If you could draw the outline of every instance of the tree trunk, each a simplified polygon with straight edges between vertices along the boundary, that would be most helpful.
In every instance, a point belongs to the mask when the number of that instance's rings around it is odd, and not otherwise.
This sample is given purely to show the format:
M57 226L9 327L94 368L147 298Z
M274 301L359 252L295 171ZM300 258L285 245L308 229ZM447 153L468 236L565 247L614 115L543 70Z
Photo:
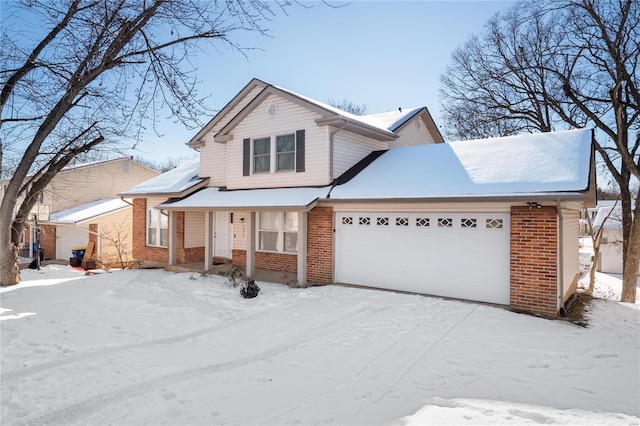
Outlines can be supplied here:
M628 242L625 261L623 265L623 280L621 302L636 303L636 297L638 274L640 263L640 202L636 205Z
M11 242L8 231L7 233L4 229L0 233L0 286L8 286L18 284L20 281L20 274L18 262L18 246Z
M590 272L589 285L587 293L592 296L595 288L595 274L600 256L599 243L598 241L598 245L594 244L593 250L594 250L593 258L591 267Z

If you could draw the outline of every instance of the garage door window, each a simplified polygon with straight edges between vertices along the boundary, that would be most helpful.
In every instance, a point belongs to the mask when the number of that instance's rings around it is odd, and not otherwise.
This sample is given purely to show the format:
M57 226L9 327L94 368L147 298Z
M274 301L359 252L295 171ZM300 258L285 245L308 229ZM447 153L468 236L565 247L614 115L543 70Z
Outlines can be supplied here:
M298 226L298 216L296 212L260 212L258 223L257 250L261 251L282 252L289 252L293 253L297 252Z
M503 220L501 219L491 218L493 219L486 219L486 228L493 229L502 229L503 227Z

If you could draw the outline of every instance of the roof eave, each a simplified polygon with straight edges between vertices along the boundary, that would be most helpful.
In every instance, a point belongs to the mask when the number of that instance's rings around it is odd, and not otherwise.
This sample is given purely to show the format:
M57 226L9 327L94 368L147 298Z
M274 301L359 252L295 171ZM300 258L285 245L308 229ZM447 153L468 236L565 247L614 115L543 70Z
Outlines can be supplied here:
M381 141L391 141L398 138L399 136L389 131L385 131L369 125L351 120L343 116L337 115L333 115L320 118L315 120L316 124L321 126L326 125L337 127Z
M201 181L187 188L180 192L163 192L129 193L120 193L116 195L120 197L135 199L133 198L163 197L172 198L181 198L185 197L198 190L208 185L210 178L206 177L207 178L201 178L200 177Z

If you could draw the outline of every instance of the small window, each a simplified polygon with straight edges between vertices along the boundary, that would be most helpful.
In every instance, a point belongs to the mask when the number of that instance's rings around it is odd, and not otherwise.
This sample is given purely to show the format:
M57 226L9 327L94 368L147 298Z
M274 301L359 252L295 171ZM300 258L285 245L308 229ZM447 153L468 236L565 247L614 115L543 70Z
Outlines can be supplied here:
M430 219L428 218L416 218L416 227L429 227L430 223Z
M276 141L277 171L295 170L295 137L294 133L289 135L277 136Z
M353 224L353 220L352 217L343 217L342 220L342 224L345 225L351 225Z
M450 218L439 218L438 221L438 227L449 228L451 228L453 223L452 219Z
M462 219L461 220L461 227L464 228L476 228L477 226L477 220L475 219L468 218L464 218Z
M370 218L368 217L360 217L359 220L359 225L370 225Z
M502 219L498 219L492 218L494 219L486 219L486 228L493 229L502 229L503 227L503 221Z
M405 217L397 217L396 220L396 226L401 226L405 227L409 225L409 219Z
M128 174L130 173L130 162L127 160L122 160L121 163L121 173Z
M270 170L270 162L271 142L270 138L261 138L259 139L254 139L253 144L254 173L269 172Z
M389 224L389 218L387 217L378 217L377 220L377 225L380 226L388 226Z

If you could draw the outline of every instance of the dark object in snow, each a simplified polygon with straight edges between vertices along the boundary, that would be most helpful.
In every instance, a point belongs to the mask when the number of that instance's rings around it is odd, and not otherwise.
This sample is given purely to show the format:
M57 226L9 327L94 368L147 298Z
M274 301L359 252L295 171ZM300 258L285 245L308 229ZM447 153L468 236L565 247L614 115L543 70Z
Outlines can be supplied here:
M246 279L242 284L240 290L240 294L245 298L253 298L257 297L260 290L259 286L255 282L253 279Z
M29 269L36 269L38 268L38 264L37 263L38 259L36 258L34 258L30 264L28 266ZM43 253L43 249L41 248L40 247L39 253L40 261L42 262L44 259Z

